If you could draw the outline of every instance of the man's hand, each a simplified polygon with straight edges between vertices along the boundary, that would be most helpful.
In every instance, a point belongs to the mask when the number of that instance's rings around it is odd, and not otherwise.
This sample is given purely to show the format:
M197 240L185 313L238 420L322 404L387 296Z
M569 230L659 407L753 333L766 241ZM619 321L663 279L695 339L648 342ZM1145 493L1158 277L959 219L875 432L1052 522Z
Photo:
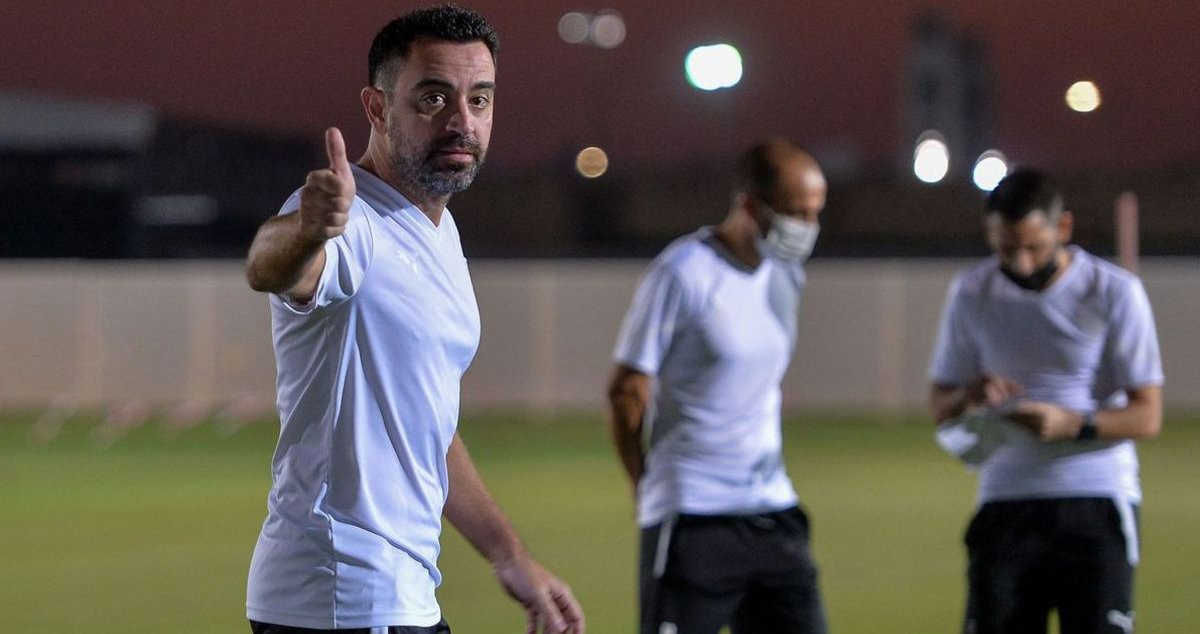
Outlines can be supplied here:
M527 633L560 634L584 634L584 614L567 585L536 563L521 543L511 525L488 493L459 435L455 435L446 456L450 482L448 496L443 511L446 518L492 564L496 576L505 590L523 606L528 616Z
M1035 401L1022 401L1017 403L1007 417L1012 421L1027 428L1043 441L1069 440L1077 438L1084 423L1084 415L1050 403Z
M993 408L999 408L1010 400L1023 394L1023 389L1021 385L1007 378L988 374L983 374L970 382L966 387L966 396L969 404Z
M525 607L528 618L526 634L584 634L585 628L583 612L568 586L542 567L527 554L523 552L510 559L495 565L495 574L506 591Z
M964 385L935 383L931 385L930 402L935 421L939 423L959 416L971 408L982 407L993 409L1001 409L1014 399L1022 395L1024 391L1021 385L1005 377L984 373L971 380Z
M350 208L356 189L342 136L338 128L329 128L324 135L330 168L310 172L300 194L301 204L297 212L270 217L258 230L247 255L246 279L255 291L287 294L301 304L309 302L317 290L325 263L324 246L327 240L343 233L348 222Z
M298 216L302 236L314 243L321 243L342 233L348 221L350 206L356 192L355 181L347 158L344 140L338 128L332 127L325 131L325 141L329 163L329 168L310 172L301 191L301 204Z

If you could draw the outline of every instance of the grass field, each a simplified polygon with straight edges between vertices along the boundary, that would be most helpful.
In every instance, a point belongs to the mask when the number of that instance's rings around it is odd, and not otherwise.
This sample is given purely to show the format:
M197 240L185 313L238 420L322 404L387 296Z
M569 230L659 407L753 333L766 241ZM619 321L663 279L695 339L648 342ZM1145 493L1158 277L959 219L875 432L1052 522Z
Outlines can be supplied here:
M0 422L0 632L41 633L83 631L93 634L249 632L243 617L245 572L263 514L276 425L256 424L233 429L214 423L174 432L151 422L108 444L97 442L92 420L72 420L49 442L34 442L30 416L8 414ZM975 479L933 445L930 426L922 420L844 415L806 416L804 424L788 423L785 434L790 472L814 520L814 536L832 632L839 634L956 632L964 593L961 534L972 508ZM539 558L571 583L587 612L591 633L632 632L635 620L634 529L628 489L618 472L600 417L529 421L495 415L463 418L462 433L490 487ZM1143 562L1138 578L1139 632L1193 634L1200 624L1200 415L1169 418L1160 438L1140 445L1146 501L1143 510ZM522 632L523 616L492 581L488 568L452 530L446 531L442 561L447 580L439 592L443 608L455 631L464 634Z

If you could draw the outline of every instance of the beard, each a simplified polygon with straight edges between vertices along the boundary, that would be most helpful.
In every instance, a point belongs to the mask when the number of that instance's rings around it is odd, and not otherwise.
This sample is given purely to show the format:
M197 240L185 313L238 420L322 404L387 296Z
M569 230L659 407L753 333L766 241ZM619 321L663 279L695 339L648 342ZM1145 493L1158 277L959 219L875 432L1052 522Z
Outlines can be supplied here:
M1041 291L1046 289L1058 271L1058 263L1059 249L1056 249L1053 256L1043 265L1028 275L1019 275L1007 266L1001 265L1000 269L1003 274L1016 285L1026 290Z
M410 184L423 193L438 196L446 196L463 191L470 186L484 161L486 150L475 137L468 137L455 133L444 136L425 147L418 147L404 138L396 128L391 128L388 133L393 150L390 160L392 172L403 182ZM465 164L452 163L447 165L438 164L438 153L448 149L468 152L475 160Z

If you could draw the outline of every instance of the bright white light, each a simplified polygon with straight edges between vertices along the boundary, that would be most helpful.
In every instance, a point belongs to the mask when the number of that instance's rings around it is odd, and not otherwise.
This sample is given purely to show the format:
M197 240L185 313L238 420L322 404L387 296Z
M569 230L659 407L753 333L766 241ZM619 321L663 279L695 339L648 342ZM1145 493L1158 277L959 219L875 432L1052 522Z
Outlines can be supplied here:
M602 12L592 20L590 28L590 40L596 46L601 48L610 49L617 47L623 42L626 36L626 27L622 18L614 12Z
M916 177L923 182L931 184L940 182L948 173L949 165L949 154L947 146L941 134L931 129L920 136L914 151L913 170Z
M1086 81L1077 81L1068 88L1065 97L1068 107L1077 112L1085 113L1096 110L1101 105L1101 99L1099 90L1094 82Z
M581 150L577 155L575 162L576 169L579 174L587 178L597 178L605 173L608 168L608 158L604 150L598 147L592 146Z
M743 75L742 59L737 49L727 44L716 44L694 48L685 58L685 72L689 83L702 90L711 91L736 85Z
M981 154L975 164L973 171L973 182L980 190L987 191L993 190L999 182L1007 175L1008 165L1005 156L997 150L988 150Z
M588 38L590 27L590 20L588 16L579 12L568 12L561 17L558 24L558 32L561 38L566 42L572 44L578 44L583 42Z

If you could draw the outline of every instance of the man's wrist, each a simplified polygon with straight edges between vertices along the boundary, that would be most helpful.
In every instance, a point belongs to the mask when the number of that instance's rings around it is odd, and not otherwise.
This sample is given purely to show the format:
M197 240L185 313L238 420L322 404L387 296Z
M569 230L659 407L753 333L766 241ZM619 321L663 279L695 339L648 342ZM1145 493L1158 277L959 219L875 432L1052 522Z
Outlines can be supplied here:
M516 535L510 533L485 551L481 548L480 551L493 567L497 569L505 567L530 556L524 545Z
M1098 434L1098 430L1093 412L1087 412L1083 414L1083 421L1075 440L1083 441L1096 439Z

